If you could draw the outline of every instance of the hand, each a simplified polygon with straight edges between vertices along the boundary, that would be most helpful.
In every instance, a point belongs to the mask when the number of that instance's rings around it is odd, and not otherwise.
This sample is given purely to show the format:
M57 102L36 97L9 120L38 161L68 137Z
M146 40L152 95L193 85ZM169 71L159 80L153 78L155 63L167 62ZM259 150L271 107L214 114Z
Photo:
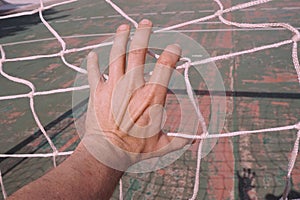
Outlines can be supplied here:
M118 28L110 54L109 81L104 81L99 71L97 54L90 53L87 61L88 79L90 87L90 96L86 119L86 131L80 144L75 151L67 160L44 176L24 187L10 197L10 199L101 199L109 199L123 173L131 165L143 159L160 156L185 146L190 140L169 137L161 131L163 112L168 83L176 63L180 57L181 51L178 45L171 45L166 48L158 60L149 82L145 83L143 75L145 59L152 25L150 21L143 20L136 31L130 46L127 68L125 69L127 39L129 35L129 25L123 25Z
M126 65L126 49L130 28L127 24L122 25L117 29L110 55L109 74L109 79L105 82L99 71L98 60L97 54L91 52L88 57L87 63L88 77L90 88L90 98L86 122L86 135L91 139L86 139L85 145L93 154L101 157L101 161L104 156L107 161L111 162L111 155L118 155L116 160L129 155L130 164L136 162L140 159L163 155L170 152L181 148L187 144L189 140L178 138L169 137L161 131L163 115L163 110L169 81L175 66L181 55L181 48L177 45L169 45L160 56L155 66L155 68L149 82L145 83L144 76L144 66L147 49L151 32L152 24L149 20L142 20L133 37L130 47L128 57L127 68ZM102 154L109 154L109 157Z

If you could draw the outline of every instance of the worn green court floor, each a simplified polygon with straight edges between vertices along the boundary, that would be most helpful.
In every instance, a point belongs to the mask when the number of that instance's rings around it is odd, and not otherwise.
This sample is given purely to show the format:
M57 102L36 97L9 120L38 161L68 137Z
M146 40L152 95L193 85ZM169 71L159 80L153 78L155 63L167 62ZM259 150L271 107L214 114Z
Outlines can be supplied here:
M300 105L300 89L291 57L291 44L282 47L241 56L222 61L217 61L216 64L223 78L227 93L226 102L227 107L226 122L223 131L252 130L293 124L299 121ZM216 146L202 161L198 199L238 199L240 194L237 172L245 168L249 168L256 173L255 188L250 193L260 199L264 199L268 193L277 196L283 192L289 155L296 137L295 130L283 132L219 139ZM112 36L117 26L127 22L104 1L81 0L74 3L53 8L44 12L45 18L65 40L68 48L81 47L86 45L97 44ZM196 149L195 145L169 167L151 173L139 174L125 174L123 179L125 199L187 199L192 195L196 164ZM227 26L215 19L205 23L199 23L177 29L197 41L213 56L225 54L285 40L292 37L291 33L281 29L250 30ZM26 153L51 152L50 147L40 133L30 113L29 99L21 99L0 101L0 152ZM62 47L41 22L37 14L5 20L0 20L0 42L6 53L6 58L12 58L40 54L58 53ZM164 27L212 14L217 8L216 4L207 0L201 2L193 0L183 2L178 0L152 1L114 1L137 21L143 18L151 19L155 27ZM63 93L51 95L35 97L36 109L43 125L47 127L48 133L61 151L74 149L79 140L73 122L78 119L72 115L72 93ZM6 73L29 80L35 85L37 91L42 91L73 86L76 72L64 66L60 58L48 58L30 61L4 63L3 68ZM300 2L284 0L272 2L244 10L226 14L226 18L234 21L251 23L266 22L285 22L299 28ZM52 169L52 158L17 159L0 159L0 166L8 195ZM0 76L0 96L26 93L30 89L20 84L14 83ZM169 93L167 104L171 117L170 123L165 125L167 130L175 129L180 116L173 100L174 96ZM210 98L205 92L198 96L199 106L208 122L212 114ZM66 55L67 60L71 63L80 66L88 51ZM300 191L300 171L298 158L293 174L293 190ZM227 0L222 1L226 7L245 2L245 0ZM199 84L199 91L206 90L198 76L192 76L192 81ZM77 107L84 117L86 101ZM191 60L201 60L200 55L195 52ZM111 199L119 199L117 189ZM60 162L65 158L60 156ZM209 78L214 79L213 75Z

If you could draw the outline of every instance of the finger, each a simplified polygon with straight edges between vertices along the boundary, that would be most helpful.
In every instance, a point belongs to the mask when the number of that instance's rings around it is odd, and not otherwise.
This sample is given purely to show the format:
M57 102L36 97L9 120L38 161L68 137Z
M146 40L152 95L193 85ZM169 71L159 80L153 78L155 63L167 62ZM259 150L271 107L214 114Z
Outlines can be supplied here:
M98 55L94 52L90 52L87 57L87 64L88 80L90 88L90 92L93 93L94 93L97 87L97 84L100 82L98 81L103 82L103 79L100 73L98 61Z
M168 85L173 71L175 67L177 62L179 59L181 55L181 49L179 45L178 44L174 44L166 47L166 48L160 56L155 66L152 76L151 76L148 84L153 84L154 90L156 94L160 94L159 96L164 99L166 94Z
M146 19L145 19L140 22L138 27L133 37L130 47L130 49L128 57L128 65L127 72L134 69L135 79L143 80L144 82L144 70L143 66L145 62L146 55L152 26L152 22Z
M115 83L124 75L126 56L126 50L128 38L130 30L130 29L129 25L125 24L123 24L117 29L112 48L110 53L109 76L110 77L109 81L113 83Z

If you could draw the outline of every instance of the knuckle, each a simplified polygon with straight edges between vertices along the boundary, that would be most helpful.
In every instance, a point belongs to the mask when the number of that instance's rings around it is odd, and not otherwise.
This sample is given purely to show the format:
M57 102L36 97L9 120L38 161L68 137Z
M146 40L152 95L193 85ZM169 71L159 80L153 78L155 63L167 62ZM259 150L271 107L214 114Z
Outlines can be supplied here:
M146 53L146 49L144 48L135 48L131 50L130 53L134 55L138 55L145 54Z
M159 64L165 66L171 66L173 62L172 61L171 57L167 56L161 56L158 61Z

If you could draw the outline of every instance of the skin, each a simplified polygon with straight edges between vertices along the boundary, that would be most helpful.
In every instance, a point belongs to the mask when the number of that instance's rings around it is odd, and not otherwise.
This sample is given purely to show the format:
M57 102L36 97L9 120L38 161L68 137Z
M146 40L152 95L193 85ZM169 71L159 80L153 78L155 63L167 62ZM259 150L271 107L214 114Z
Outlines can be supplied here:
M40 178L25 186L9 197L10 200L19 199L109 199L124 172L105 165L97 159L89 149L99 149L102 145L101 141L107 141L121 149L125 152L134 153L134 155L148 155L144 156L131 157L129 165L146 158L163 155L173 150L181 148L188 143L188 140L169 137L158 129L161 123L163 110L161 108L165 102L167 87L172 71L176 64L182 51L178 45L169 45L161 55L157 62L153 73L148 83L145 83L143 75L143 65L145 61L149 39L151 32L152 22L148 20L142 20L139 24L131 43L126 65L126 48L130 27L125 24L121 25L117 30L110 56L109 77L108 81L104 81L99 71L98 60L97 54L92 52L88 55L87 66L90 89L90 99L87 113L86 126L86 133L83 139L74 152L66 161ZM92 143L86 142L92 136L98 136L101 132L101 137L100 144L96 142ZM122 154L112 154L106 151L104 154L113 155L119 160L124 160L128 158ZM114 107L115 98L124 100L124 95L129 93L132 95L124 101L120 102L116 101L117 106ZM158 120L154 120L153 116L157 116ZM168 145L172 147L166 149Z

